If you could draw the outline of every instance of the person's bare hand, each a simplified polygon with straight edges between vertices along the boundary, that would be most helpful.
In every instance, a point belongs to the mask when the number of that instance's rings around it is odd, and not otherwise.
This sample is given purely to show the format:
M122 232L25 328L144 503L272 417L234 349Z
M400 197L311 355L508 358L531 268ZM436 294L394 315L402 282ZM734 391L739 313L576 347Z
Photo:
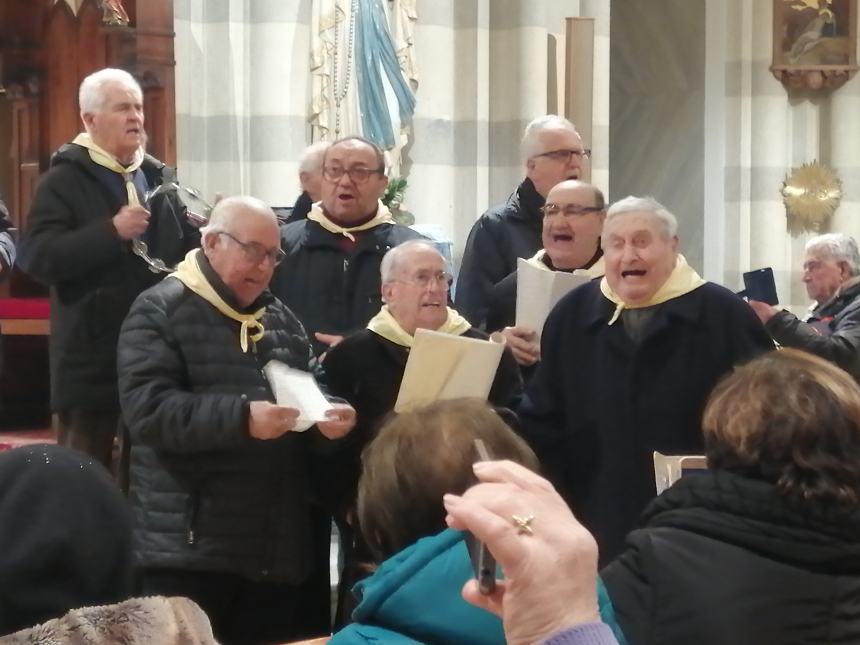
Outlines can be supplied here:
M295 428L299 413L297 409L276 405L266 401L254 401L250 403L249 426L249 433L252 438L264 440L276 439Z
M775 315L780 311L777 307L771 305L760 301L749 299L748 303L764 325Z
M123 206L117 214L113 216L112 221L119 237L124 240L130 240L139 236L145 232L149 224L150 212L141 206Z
M540 347L537 332L533 329L523 326L514 326L512 327L506 327L500 332L505 337L507 346L510 348L518 364L525 366L529 366L533 365L540 360Z
M314 337L315 335L316 340L326 345L330 348L332 348L342 341L345 338L342 335L330 334L319 332L315 332Z
M468 601L501 617L503 621L507 644L518 645L538 643L569 627L599 620L596 592L598 550L594 538L574 517L566 504L549 482L523 467L510 461L476 463L474 469L480 483L466 491L462 496L446 495L444 499L449 527L470 531L486 544L504 571L505 580L497 582L496 590L491 595L482 595L475 580L468 581L463 589L463 597ZM517 528L514 515L532 531Z
M356 412L349 404L333 403L334 408L326 412L327 421L321 421L316 424L319 431L328 439L337 439L346 435L354 428L356 420Z

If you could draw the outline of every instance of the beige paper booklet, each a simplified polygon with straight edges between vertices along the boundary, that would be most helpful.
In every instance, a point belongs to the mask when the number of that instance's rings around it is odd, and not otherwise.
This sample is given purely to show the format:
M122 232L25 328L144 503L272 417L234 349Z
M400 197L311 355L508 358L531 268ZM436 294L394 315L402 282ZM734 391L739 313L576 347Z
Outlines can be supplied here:
M318 422L326 419L325 412L333 407L320 390L314 378L310 373L297 369L289 367L283 363L275 360L270 360L263 369L265 375L270 384L278 405L298 409L300 413L294 431L299 432L305 431Z
M399 413L438 400L466 397L488 398L504 348L504 337L494 333L488 341L420 329L416 331L414 343L409 355L394 410Z
M543 270L532 265L520 257L517 262L517 286L516 325L535 329L540 337L547 317L552 309L564 295L573 289L588 282L592 279L588 274Z

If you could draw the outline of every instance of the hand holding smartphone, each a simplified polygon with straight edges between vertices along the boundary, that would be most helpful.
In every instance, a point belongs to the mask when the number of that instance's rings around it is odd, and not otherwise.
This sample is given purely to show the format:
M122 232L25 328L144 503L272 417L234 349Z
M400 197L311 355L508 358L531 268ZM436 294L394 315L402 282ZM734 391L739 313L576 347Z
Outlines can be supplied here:
M477 580L480 593L487 595L492 594L496 587L496 561L485 544L477 540L472 533L467 533L467 544L476 580ZM481 439L475 439L474 444L479 461L492 461L484 443Z

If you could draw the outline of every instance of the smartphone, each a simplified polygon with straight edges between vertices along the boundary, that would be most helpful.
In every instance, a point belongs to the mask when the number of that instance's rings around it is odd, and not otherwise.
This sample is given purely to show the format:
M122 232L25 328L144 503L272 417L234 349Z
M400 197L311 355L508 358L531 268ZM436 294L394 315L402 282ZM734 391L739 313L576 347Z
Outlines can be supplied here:
M473 534L467 533L466 541L473 567L475 577L478 582L480 594L489 595L495 591L496 583L496 561L485 544L477 539ZM482 439L475 439L474 444L478 458L477 461L490 461L491 458Z
M774 306L778 304L778 297L772 268L768 267L743 273L743 279L745 288L742 294L753 300L761 301Z

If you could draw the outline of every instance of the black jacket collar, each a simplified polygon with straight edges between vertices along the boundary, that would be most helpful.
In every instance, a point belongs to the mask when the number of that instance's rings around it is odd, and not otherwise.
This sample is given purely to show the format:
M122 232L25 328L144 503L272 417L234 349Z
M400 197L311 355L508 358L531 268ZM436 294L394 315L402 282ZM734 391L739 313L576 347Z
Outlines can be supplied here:
M519 208L514 208L513 217L524 220L532 224L536 223L540 224L542 220L542 214L540 209L545 205L545 199L536 190L531 180L527 177L520 184L514 194L508 199L514 206L519 205Z

